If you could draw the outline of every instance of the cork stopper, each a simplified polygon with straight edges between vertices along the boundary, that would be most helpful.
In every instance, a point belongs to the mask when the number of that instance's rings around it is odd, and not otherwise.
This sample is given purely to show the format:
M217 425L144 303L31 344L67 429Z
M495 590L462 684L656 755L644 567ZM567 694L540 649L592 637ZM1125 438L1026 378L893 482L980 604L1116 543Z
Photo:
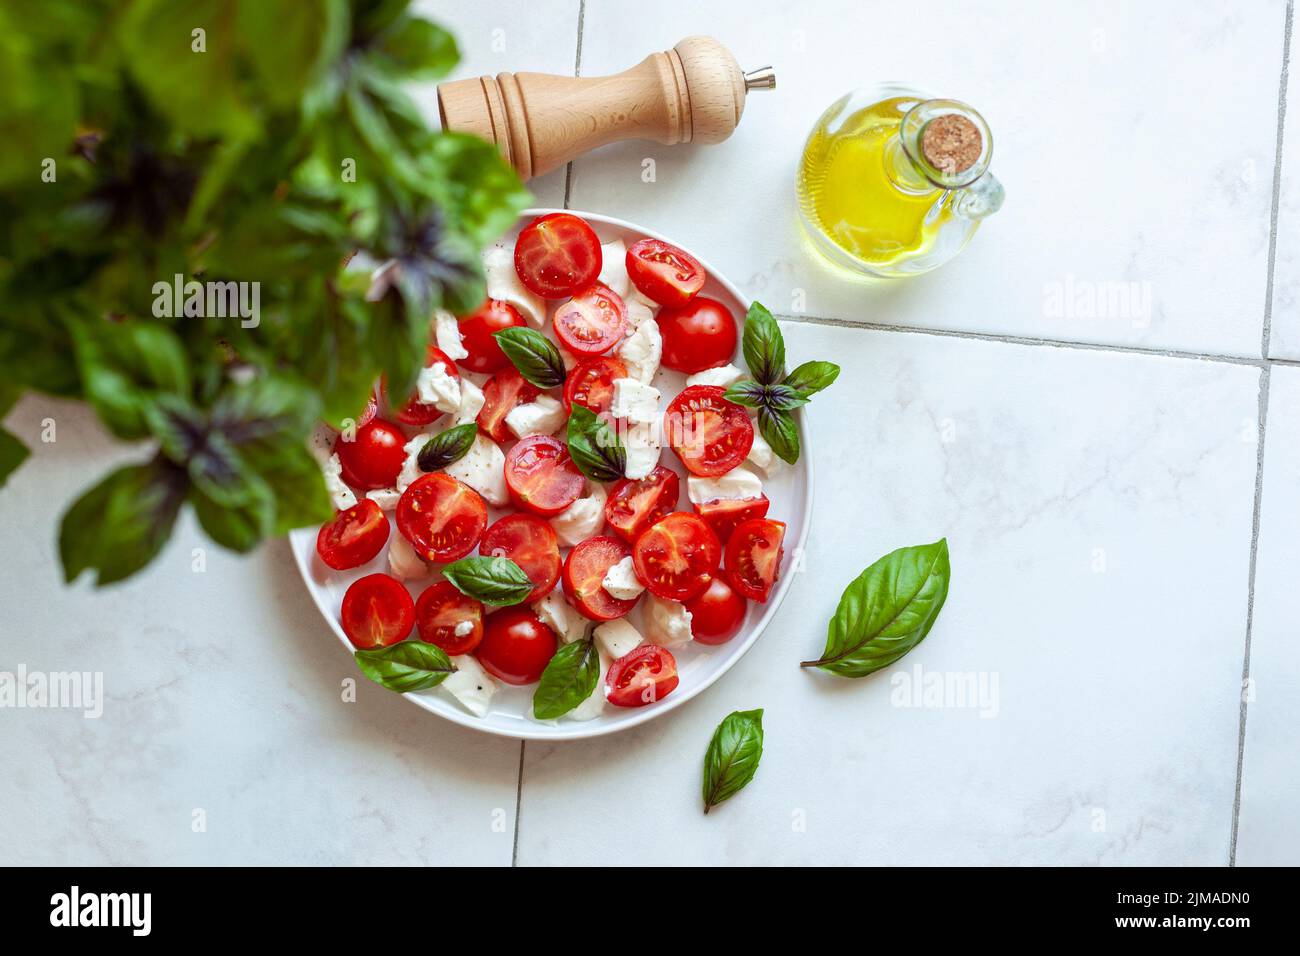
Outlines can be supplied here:
M926 161L934 168L948 174L958 174L970 169L978 160L982 151L982 136L976 125L967 117L957 114L945 114L934 119L925 125L921 135L921 152Z

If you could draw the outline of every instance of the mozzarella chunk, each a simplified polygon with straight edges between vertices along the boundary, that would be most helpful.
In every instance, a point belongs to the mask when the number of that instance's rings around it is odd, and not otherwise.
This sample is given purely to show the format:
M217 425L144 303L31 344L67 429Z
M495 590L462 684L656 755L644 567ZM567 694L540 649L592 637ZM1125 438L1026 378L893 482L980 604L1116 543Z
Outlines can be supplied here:
M598 650L600 661L600 670L597 683L590 696L576 707L565 715L570 719L580 721L593 719L602 713L606 704L606 679L610 662L608 656Z
M622 297L627 297L630 282L626 267L626 246L620 238L611 242L602 244L602 267L598 280Z
M660 393L658 389L633 378L614 379L610 412L614 417L641 424L656 422L659 417L659 405Z
M461 400L455 418L454 424L463 424L475 421L485 402L484 394L480 387L462 376L460 383L461 391Z
M479 717L485 716L488 711L491 699L498 687L474 656L470 655L451 656L451 661L457 668L456 672L450 675L439 685L457 699L467 710Z
M762 482L758 475L742 465L716 478L706 478L692 475L688 477L688 498L692 503L699 504L720 499L739 499L757 497L762 494Z
M500 507L510 502L504 475L505 458L499 446L480 431L466 455L444 468L445 473L460 480L480 494L488 504Z
M630 376L642 383L649 384L653 379L659 367L662 356L662 337L657 323L652 317L637 324L636 330L619 347L618 356L624 363Z
M594 637L599 648L613 660L617 660L633 650L643 642L643 636L624 617L598 625L594 630Z
M550 396L541 394L534 401L517 405L506 416L505 421L508 428L520 439L534 435L551 435L566 423L566 417L563 404Z
M323 469L333 454L333 450L338 434L335 430L323 422L318 422L314 428L308 440L308 450L317 461Z
M604 521L604 510L607 493L602 485L593 483L589 487L590 491L588 495L577 500L559 515L549 521L556 532L560 546L573 546L597 533Z
M627 426L624 437L624 446L626 455L625 476L630 479L638 479L647 477L659 463L662 440L658 421L651 423L634 423Z
M395 509L402 493L395 488L370 490L366 494L367 498L374 501L384 511L391 511Z
M744 371L734 365L729 364L720 367L707 369L689 376L686 381L687 387L699 385L712 386L727 388L745 377Z
M462 637L466 636L473 632L474 628L474 622L466 620L458 622L453 629L455 636Z
M335 508L343 512L356 505L357 501L355 495L341 478L342 465L338 454L331 454L322 467L325 483Z
M431 572L425 562L421 559L407 539L401 533L393 532L390 536L388 558L392 575L399 580L404 580L428 576Z
M681 603L660 599L652 594L647 596L644 615L648 641L663 646L669 646L686 642L692 640L692 614Z
M399 493L403 492L415 481L424 474L418 463L418 454L431 436L425 433L421 433L411 438L404 446L404 450L407 456L396 480L396 489Z
M540 330L546 321L546 308L544 300L527 289L520 280L514 264L513 247L498 243L483 251L487 298L507 301L518 310L530 326Z
M770 476L775 468L779 466L779 461L770 445L762 435L757 427L755 428L752 446L747 458L748 461Z
M532 606L539 617L564 643L572 643L585 637L587 626L587 620L568 604L562 593L557 589Z
M638 328L648 320L652 320L660 308L660 305L642 293L632 284L628 293L624 298L629 320Z
M602 582L602 587L610 596L620 600L631 600L640 596L646 587L637 579L634 569L634 564L632 556L628 555L609 568Z
M439 361L421 370L417 379L417 394L421 403L434 405L438 410L447 413L458 412L461 401L461 384L457 376L452 373L443 362Z
M435 336L437 347L453 361L458 361L468 357L468 353L463 344L456 317L447 311L439 309L435 313Z

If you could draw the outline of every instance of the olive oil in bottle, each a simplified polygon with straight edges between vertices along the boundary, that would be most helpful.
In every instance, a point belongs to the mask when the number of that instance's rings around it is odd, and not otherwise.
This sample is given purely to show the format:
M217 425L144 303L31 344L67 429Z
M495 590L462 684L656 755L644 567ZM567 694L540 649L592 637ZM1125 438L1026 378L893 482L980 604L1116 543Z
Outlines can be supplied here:
M982 219L1001 207L1002 187L988 170L993 141L984 120L972 108L955 101L934 99L897 85L849 94L831 106L813 128L806 143L798 174L798 197L803 220L818 247L835 262L864 274L886 277L916 275L930 270L954 257L972 237Z

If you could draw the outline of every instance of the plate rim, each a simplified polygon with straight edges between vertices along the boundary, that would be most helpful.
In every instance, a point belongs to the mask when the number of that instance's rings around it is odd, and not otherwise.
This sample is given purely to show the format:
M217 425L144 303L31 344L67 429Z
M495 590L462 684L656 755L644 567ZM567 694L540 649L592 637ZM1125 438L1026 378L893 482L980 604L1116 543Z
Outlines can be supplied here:
M421 709L459 725L498 737L519 740L559 741L595 738L625 731L667 714L706 691L740 661L767 629L792 586L797 573L790 571L780 583L757 622L724 664L714 673L686 692L674 695L617 724L601 724L599 719L551 725L539 723L531 727L526 719L518 731L488 724L483 719L465 711L452 701L404 692L400 696ZM568 213L584 219L676 245L696 258L711 277L747 310L754 302L705 259L686 246L638 224L616 217L579 210L549 207L530 207L518 213L516 223L552 213ZM804 553L810 532L815 486L812 452L806 422L810 406L804 406L798 418L798 430L802 452L800 459L806 474L806 490L800 535L794 545L796 552ZM323 602L318 588L313 586L303 549L293 546L293 538L316 533L311 527L289 531L290 549L304 585L319 613L348 653L354 650L331 611Z

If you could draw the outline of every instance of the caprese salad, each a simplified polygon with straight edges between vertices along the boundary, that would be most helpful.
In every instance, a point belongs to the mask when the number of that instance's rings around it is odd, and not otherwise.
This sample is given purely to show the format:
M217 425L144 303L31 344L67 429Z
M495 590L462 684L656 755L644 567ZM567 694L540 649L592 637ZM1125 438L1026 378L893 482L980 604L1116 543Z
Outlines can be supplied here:
M549 703L536 714L589 721L607 707L643 707L672 693L680 681L674 651L687 642L717 646L737 636L750 602L767 602L781 569L785 523L770 514L763 481L783 464L758 425L767 386L732 363L743 328L724 304L700 294L708 276L693 255L658 239L602 242L590 224L574 214L552 212L527 224L513 244L499 243L483 252L488 298L472 315L436 314L426 360L412 396L376 394L354 425L340 433L322 426L312 440L338 513L316 537L319 560L341 573L367 565L387 549L387 572L365 574L348 585L340 610L342 630L361 653L378 651L412 639L441 648L452 664L438 684L474 715L486 715L498 686L541 683Z

